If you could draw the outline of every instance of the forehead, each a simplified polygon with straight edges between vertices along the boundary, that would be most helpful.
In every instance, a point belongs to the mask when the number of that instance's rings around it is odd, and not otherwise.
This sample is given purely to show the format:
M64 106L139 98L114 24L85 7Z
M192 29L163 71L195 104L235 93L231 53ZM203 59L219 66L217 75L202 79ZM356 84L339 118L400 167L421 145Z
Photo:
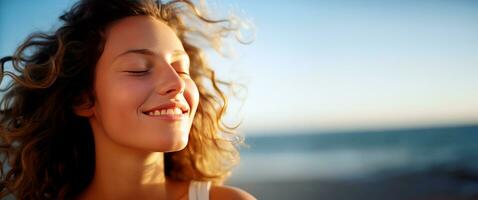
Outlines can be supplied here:
M108 57L118 55L127 50L132 49L150 49L155 52L162 53L171 52L177 50L184 50L181 42L174 31L165 23L157 19L147 16L133 16L131 17L127 17L117 21L110 25L106 32L106 40L103 54Z

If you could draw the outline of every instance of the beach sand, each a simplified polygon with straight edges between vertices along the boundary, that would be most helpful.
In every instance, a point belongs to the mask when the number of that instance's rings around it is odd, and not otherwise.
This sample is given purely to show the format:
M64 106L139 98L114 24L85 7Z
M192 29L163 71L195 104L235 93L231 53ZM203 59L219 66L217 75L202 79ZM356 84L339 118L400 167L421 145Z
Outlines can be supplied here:
M342 200L346 199L363 200L443 200L469 200L478 199L478 181L459 180L454 177L447 176L426 174L408 174L389 178L347 181L329 180L318 180L314 179L308 180L294 180L260 181L248 182L231 180L229 184L243 189L251 193L259 199L288 200L305 200L310 199L319 200L323 199L330 200Z

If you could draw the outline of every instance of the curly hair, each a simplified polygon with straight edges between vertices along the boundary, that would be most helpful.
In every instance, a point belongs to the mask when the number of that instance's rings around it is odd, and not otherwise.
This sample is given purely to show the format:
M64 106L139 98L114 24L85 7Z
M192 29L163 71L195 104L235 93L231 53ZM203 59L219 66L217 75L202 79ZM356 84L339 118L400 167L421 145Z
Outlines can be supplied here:
M13 80L1 91L5 93L0 102L0 162L3 166L0 170L0 198L11 195L19 199L71 199L81 193L92 180L95 166L95 152L92 131L88 119L74 114L74 107L89 102L94 102L93 85L96 63L104 48L106 28L113 22L126 17L139 15L150 16L163 21L175 31L190 58L191 77L198 87L200 99L198 107L189 136L189 141L185 149L177 152L165 153L165 175L169 178L177 180L207 180L221 185L240 158L236 146L243 140L235 131L235 127L226 126L222 120L227 108L227 98L221 85L231 88L231 82L218 80L213 69L208 65L203 51L198 44L194 45L193 41L199 41L216 49L221 46L221 42L229 33L237 30L230 19L220 20L212 20L201 13L198 6L187 0L177 0L165 3L151 0L112 0L106 1L82 0L61 16L62 26L52 33L33 33L21 44L13 55L1 59L2 77L9 76ZM11 62L12 70L8 71L4 69L5 62Z

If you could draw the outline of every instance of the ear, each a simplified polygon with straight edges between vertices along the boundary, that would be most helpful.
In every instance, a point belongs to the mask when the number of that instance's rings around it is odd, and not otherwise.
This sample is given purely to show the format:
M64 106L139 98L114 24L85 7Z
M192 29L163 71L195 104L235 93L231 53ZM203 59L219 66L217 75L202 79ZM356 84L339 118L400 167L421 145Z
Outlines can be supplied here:
M73 110L75 114L81 117L91 118L94 114L94 104L86 94L84 94L79 97L73 106Z

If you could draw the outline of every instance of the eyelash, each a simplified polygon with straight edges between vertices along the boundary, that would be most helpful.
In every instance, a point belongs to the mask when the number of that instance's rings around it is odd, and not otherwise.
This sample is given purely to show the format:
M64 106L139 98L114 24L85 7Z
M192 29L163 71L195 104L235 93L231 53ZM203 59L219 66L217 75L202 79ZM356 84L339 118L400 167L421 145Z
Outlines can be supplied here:
M190 74L186 72L176 72L179 74L183 74L189 76L190 76Z
M124 71L131 74L135 76L140 76L146 74L148 71L149 73L149 70L146 70L142 71ZM185 75L190 76L190 74L186 72L178 72L176 73Z
M134 76L141 76L147 73L148 71L149 73L149 70L146 70L142 71L124 71Z

